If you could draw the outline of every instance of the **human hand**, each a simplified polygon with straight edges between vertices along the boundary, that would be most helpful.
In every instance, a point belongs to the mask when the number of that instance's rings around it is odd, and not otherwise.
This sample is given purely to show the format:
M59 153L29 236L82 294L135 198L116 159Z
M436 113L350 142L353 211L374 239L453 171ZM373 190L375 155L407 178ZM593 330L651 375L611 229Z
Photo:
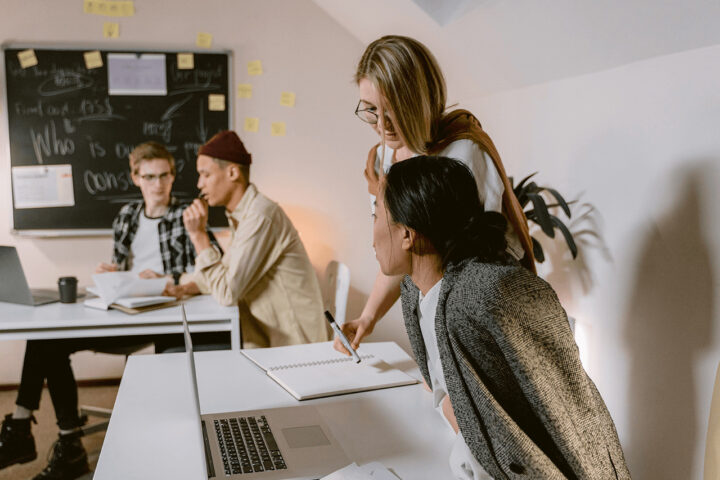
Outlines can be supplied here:
M203 199L195 199L183 212L183 222L186 229L190 235L206 231L208 216L208 205Z
M187 295L196 295L201 293L195 282L190 282L185 284L179 285L175 285L171 283L167 284L163 292L163 295L172 296L176 297L178 300L182 298Z
M146 279L161 278L165 276L150 269L146 269L139 273L138 276L141 278Z
M373 331L374 323L370 317L359 317L361 318L346 322L340 327L349 341L353 349L357 349L362 339ZM347 355L351 355L349 351L345 348L340 339L336 337L333 344L334 349Z
M432 392L432 390L428 385L424 379L423 380L423 388L428 392Z
M443 399L441 404L442 412L445 417L456 434L459 430L459 427L457 421L450 399L449 395L446 395Z
M96 268L95 273L100 273L113 272L118 270L118 265L114 263L106 264L108 263L101 262Z

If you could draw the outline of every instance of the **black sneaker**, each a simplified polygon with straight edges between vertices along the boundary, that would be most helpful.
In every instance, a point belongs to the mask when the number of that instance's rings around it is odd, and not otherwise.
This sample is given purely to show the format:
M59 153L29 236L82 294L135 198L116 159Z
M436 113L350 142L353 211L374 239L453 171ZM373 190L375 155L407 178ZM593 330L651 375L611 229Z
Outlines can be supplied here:
M58 440L52 446L49 453L48 464L42 472L35 476L33 480L74 480L84 475L90 471L87 459L87 455L80 439L82 433L78 431L70 434L60 435Z
M31 432L31 421L36 422L34 417L23 419L13 419L11 414L7 414L4 419L0 428L0 470L14 464L31 462L36 459L37 455L34 438Z

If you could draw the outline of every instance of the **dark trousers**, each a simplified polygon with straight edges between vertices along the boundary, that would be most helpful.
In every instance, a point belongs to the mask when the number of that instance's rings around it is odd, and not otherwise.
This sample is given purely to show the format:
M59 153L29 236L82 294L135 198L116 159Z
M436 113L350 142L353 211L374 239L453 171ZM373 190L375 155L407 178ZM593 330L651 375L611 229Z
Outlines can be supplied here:
M21 379L16 404L31 410L38 410L44 381L47 381L48 388L55 411L59 429L69 430L82 425L78 411L78 396L77 387L70 360L70 354L83 350L96 350L103 351L110 350L115 354L125 347L130 354L133 347L137 350L152 342L154 338L147 336L130 336L128 337L110 337L67 339L33 340L27 341Z
M70 354L83 350L94 350L107 353L128 354L141 348L150 343L156 343L156 352L167 351L184 351L183 335L171 335L111 337L37 340L27 341L22 374L16 404L30 410L38 410L43 386L46 381L56 415L58 427L63 430L69 430L83 425L79 417L77 386L70 360ZM192 334L193 343L196 350L223 349L230 349L229 332L200 332Z

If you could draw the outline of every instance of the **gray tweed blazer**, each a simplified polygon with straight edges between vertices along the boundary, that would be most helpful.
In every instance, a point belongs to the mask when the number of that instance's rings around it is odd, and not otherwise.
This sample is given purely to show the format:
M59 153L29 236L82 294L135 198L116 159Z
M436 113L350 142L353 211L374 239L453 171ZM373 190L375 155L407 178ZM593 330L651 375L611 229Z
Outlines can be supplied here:
M565 312L552 288L544 281L524 268L516 265L492 265L473 260L467 260L446 269L439 297L435 321L438 346L449 396L461 431L470 450L489 474L496 479L630 479L629 473L613 421L595 385L583 369ZM418 319L418 289L407 276L402 285L402 307L407 330L415 356L426 382L430 385L426 354Z

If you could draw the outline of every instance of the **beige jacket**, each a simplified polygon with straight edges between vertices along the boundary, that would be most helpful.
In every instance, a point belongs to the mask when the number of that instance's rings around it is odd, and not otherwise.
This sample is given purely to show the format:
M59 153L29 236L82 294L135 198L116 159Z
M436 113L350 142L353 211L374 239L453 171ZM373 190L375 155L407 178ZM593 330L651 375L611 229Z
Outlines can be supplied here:
M230 245L222 257L216 249L208 248L199 253L196 259L195 271L191 276L203 293L210 293L222 305L239 304L243 348L276 346L325 341L331 338L322 311L323 306L318 280L304 247L293 225L279 205L261 194L254 185L250 184L238 205L228 218L232 233Z

